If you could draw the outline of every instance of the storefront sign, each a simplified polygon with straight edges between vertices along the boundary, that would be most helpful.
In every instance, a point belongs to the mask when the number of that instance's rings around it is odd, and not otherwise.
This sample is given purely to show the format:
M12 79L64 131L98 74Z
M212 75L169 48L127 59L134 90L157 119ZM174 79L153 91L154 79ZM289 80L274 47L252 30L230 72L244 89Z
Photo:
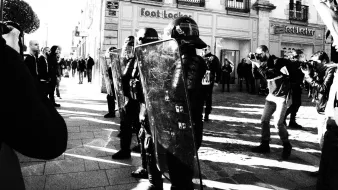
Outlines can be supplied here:
M280 26L274 26L274 34L282 34L284 33L295 34L307 36L314 36L315 32L315 30L307 28L300 27L296 26L291 26L284 25Z
M168 19L172 19L184 16L191 17L192 17L192 14L179 12L165 10L151 9L141 8L141 17L148 17L157 18Z

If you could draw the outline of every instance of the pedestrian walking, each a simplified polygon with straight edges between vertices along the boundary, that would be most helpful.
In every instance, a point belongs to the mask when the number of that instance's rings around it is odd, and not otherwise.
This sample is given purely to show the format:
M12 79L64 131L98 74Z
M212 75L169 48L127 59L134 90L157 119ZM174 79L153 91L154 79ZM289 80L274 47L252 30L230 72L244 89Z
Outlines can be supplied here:
M92 79L92 69L95 63L94 62L93 58L88 54L87 62L86 66L87 70L88 83L91 83Z
M224 92L225 88L225 83L227 86L227 92L230 92L230 78L231 80L230 74L231 74L233 70L232 66L235 65L227 58L225 58L222 67L221 65L222 76L222 80L221 78L222 84L222 92Z

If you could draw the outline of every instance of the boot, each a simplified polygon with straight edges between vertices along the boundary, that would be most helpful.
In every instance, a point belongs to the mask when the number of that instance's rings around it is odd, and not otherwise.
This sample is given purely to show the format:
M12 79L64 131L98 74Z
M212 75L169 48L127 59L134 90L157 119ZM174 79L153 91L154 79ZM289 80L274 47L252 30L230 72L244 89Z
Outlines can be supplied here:
M115 116L115 104L114 97L109 95L107 95L108 112L104 117L105 118L114 118Z
M288 127L294 129L302 129L302 126L298 124L297 124L295 120L290 120L289 125Z
M122 149L116 153L113 155L112 154L112 159L127 159L131 158L131 154L130 151L122 150Z
M262 154L266 153L270 153L270 150L269 141L262 141L260 145L256 147L252 148L252 152L257 153L264 153Z
M209 114L205 114L204 119L205 122L209 121Z
M291 142L286 142L288 143L283 143L283 148L282 157L285 161L286 160L290 157L291 153L292 147L290 143Z

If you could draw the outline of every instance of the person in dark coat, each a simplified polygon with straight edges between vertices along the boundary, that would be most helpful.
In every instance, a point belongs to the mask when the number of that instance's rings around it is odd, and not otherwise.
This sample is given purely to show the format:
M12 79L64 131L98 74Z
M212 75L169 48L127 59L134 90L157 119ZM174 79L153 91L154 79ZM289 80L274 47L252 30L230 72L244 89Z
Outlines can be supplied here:
M78 62L78 68L77 66L79 77L79 84L83 84L83 80L85 68L85 60L84 62L83 58L80 58Z
M222 72L222 92L224 92L225 88L225 84L227 84L227 92L230 92L230 73L231 75L233 68L232 70L232 66L235 65L227 58L226 57L221 68Z
M51 79L50 83L49 84L49 93L48 93L50 101L54 104L55 107L60 107L60 104L57 104L55 101L54 95L57 82L57 76L58 78L60 74L58 71L58 60L60 56L61 50L62 49L58 46L52 46L51 49L50 55L49 55L47 60L48 64L48 72Z
M39 83L32 76L28 68L24 65L23 58L16 50L17 48L7 45L5 40L12 35L8 34L0 37L0 61L3 70L11 72L3 72L0 76L0 80L1 86L5 93L1 93L0 97L3 101L0 116L1 121L7 124L0 128L0 189L26 189L22 175L19 161L15 151L32 158L49 160L57 158L64 153L67 147L68 132L66 124L64 120L47 98L39 87ZM18 29L11 29L10 34L14 30L18 31Z
M92 69L95 63L94 62L93 58L88 54L87 65L87 71L88 83L91 83L92 79Z
M219 82L220 80L221 73L219 60L215 55L211 54L210 48L209 44L204 50L204 54L205 53L203 57L205 61L207 66L207 70L205 75L202 81L202 86L203 98L205 102L205 110L204 121L209 121L209 114L211 113L212 107L212 95L214 84Z
M238 63L237 72L239 80L240 91L242 91L242 85L244 79L245 81L246 85L246 89L248 93L249 91L249 79L247 73L248 75L247 70L248 66L246 65L248 65L246 59L247 58L243 58L239 64Z
M31 74L34 78L34 79L38 80L38 71L37 62L38 57L37 57L39 53L39 43L35 40L31 40L29 43L29 54L26 54L25 57L24 62L25 64L28 68Z
M79 60L75 59L71 62L72 75L73 79L75 77L76 69L77 69L78 61Z
M40 83L43 87L45 93L47 98L48 92L48 88L50 80L51 80L49 75L48 72L48 64L47 60L50 50L50 48L48 47L44 47L42 50L42 54L38 59L38 78Z

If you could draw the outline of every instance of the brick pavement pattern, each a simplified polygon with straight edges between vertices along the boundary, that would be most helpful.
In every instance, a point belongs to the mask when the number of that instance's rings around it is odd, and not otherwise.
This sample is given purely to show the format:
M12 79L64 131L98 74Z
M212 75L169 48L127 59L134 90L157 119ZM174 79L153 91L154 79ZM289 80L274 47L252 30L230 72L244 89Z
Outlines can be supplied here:
M260 117L263 110L265 97L241 92L227 92L221 93L218 87L215 87L213 99L213 109L210 117L210 121L204 124L203 144L199 151L199 155L204 185L204 189L249 190L271 189L280 190L310 190L315 189L316 178L309 177L308 172L317 170L320 158L320 152L316 134L317 115L312 102L303 95L304 101L297 117L297 122L304 126L304 130L289 130L291 142L293 146L292 154L288 162L280 159L282 148L277 131L271 125L271 153L266 155L257 154L250 151L251 147L259 144L260 138ZM110 156L119 150L119 140L116 136L119 128L119 118L106 119L102 117L107 111L106 95L101 93L97 85L85 83L81 85L77 84L77 79L64 78L61 83L61 95L63 99L56 101L62 105L58 110L65 120L68 127L69 137L67 151L57 159L47 161L34 159L18 154L25 182L26 189L46 189L50 190L67 189L114 190L142 190L148 181L131 178L130 173L141 165L140 155L132 152L132 158L128 160L112 160ZM170 190L170 182L164 182L165 190ZM132 147L136 142L136 138L134 137Z

